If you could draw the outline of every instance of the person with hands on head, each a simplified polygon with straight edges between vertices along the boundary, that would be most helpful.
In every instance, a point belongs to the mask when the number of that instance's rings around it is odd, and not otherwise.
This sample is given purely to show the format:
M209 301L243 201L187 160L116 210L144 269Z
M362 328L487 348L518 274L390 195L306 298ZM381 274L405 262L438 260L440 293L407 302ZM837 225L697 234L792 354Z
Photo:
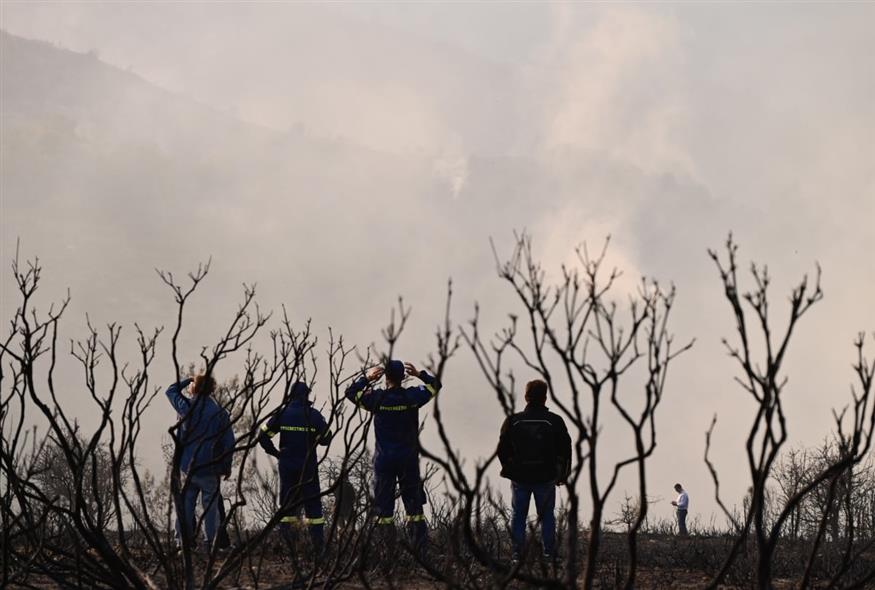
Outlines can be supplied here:
M318 556L324 547L324 519L318 470L318 458L317 445L328 446L332 436L326 421L322 414L313 407L309 398L311 391L306 383L298 381L291 385L286 404L271 416L262 427L258 440L261 447L270 455L278 458L278 468L280 484L280 531L286 541L293 542L298 524L305 521L308 526L314 552ZM278 450L272 439L276 434L280 435ZM306 521L298 520L302 506L306 517Z
M179 467L184 476L181 497L174 499L177 510L176 532L181 542L183 532L190 538L194 537L196 520L195 509L199 495L202 503L207 550L211 549L216 539L219 515L220 489L220 476L230 477L235 439L228 412L212 398L216 385L215 379L210 374L201 374L191 378L187 378L168 387L166 396L178 414L178 428L175 433L180 455ZM191 398L183 394L186 388L190 389Z
M347 399L363 409L372 413L376 443L374 455L374 491L377 526L386 526L385 533L394 530L394 511L396 483L399 487L407 518L408 530L418 551L423 552L427 544L428 531L423 511L425 497L419 467L419 410L436 396L441 387L439 380L425 371L420 371L411 363L403 363L398 360L390 360L383 366L371 368L366 374L351 384L345 392ZM405 375L419 379L423 384L410 387L403 386ZM385 388L374 387L373 384L385 376Z
M571 440L564 421L561 416L547 410L546 405L548 386L543 380L533 380L526 385L525 398L527 405L524 411L508 416L502 426L497 452L502 467L501 476L511 480L512 488L512 516L511 529L513 561L517 562L521 559L525 545L526 523L531 497L534 496L537 514L541 524L543 556L547 559L555 559L555 509L556 487L566 484L570 473L571 459Z

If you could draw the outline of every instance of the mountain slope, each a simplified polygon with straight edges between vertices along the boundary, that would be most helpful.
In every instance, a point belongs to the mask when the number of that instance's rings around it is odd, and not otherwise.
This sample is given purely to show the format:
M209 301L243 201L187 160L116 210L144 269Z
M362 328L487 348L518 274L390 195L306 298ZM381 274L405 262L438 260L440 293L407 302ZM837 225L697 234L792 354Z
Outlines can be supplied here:
M90 56L2 33L2 151L5 235L19 236L42 252L63 252L62 265L72 268L86 260L114 273L136 261L148 260L148 267L194 262L211 256L253 280L275 275L283 285L289 276L305 277L309 288L297 295L306 308L321 309L325 292L337 293L342 304L345 284L365 285L386 295L367 302L382 311L398 292L437 303L441 293L418 278L427 268L438 283L451 274L475 292L493 281L489 236L505 240L512 229L532 228L553 263L567 258L569 246L584 237L598 241L605 233L652 222L633 214L657 199L665 220L700 200L701 190L677 181L667 182L598 153L571 150L548 154L549 160L466 156L442 162L419 155L386 154L296 131L281 133L247 124L204 105L163 90L138 77ZM637 231L631 232L620 246L633 276ZM700 238L708 224L690 226ZM373 276L375 272L392 277L389 283ZM95 296L86 280L80 287Z

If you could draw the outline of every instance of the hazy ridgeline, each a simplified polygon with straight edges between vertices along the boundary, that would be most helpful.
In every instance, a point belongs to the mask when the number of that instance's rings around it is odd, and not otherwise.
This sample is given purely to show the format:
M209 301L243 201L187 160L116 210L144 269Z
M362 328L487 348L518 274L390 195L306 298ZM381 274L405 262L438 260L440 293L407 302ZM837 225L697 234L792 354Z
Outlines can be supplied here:
M557 564L537 561L537 542L529 542L530 556L515 566L509 561L508 514L500 483L486 477L495 455L474 457L454 441L439 395L424 424L437 430L439 444L425 448L431 546L423 558L401 534L376 544L370 498L367 440L372 420L344 400L344 387L366 368L393 356L404 337L410 311L401 300L384 329L381 343L357 349L333 331L327 344L318 342L308 324L294 327L284 312L276 317L259 309L254 289L246 286L237 312L227 319L225 333L189 366L178 355L178 337L208 275L208 264L181 278L158 271L177 307L176 321L163 329L96 327L65 345L65 298L45 308L34 303L42 279L40 263L15 260L12 270L20 302L2 346L3 581L8 586L51 584L73 587L309 586L434 584L470 588L515 584L555 587L640 587L679 584L772 588L782 580L801 587L863 588L875 581L875 474L870 455L875 417L872 384L875 362L866 358L863 333L857 338L852 393L834 415L835 433L818 449L788 449L783 366L798 321L821 300L820 275L803 278L790 294L788 321L772 320L769 272L755 265L739 276L737 248L730 238L723 253L711 252L738 332L724 341L731 361L738 365L737 396L753 400L746 454L751 489L744 499L728 500L719 494L719 471L708 458L716 416L705 442L705 456L725 520L708 526L694 525L692 538L673 538L671 523L649 520L648 460L656 447L668 371L694 343L677 340L670 329L676 291L645 279L626 305L615 302L613 288L620 271L604 266L605 251L577 250L577 261L552 282L533 254L529 236L521 235L507 260L498 264L499 276L518 297L505 328L492 335L481 334L478 308L470 321L458 326L452 318L452 284L448 290L445 317L438 324L427 368L445 383L452 383L453 360L472 353L482 370L481 394L491 391L499 412L512 413L526 378L536 375L550 383L550 404L568 422L574 444L573 465L560 515L561 559ZM167 473L152 473L141 467L141 418L152 404L161 404L166 376L155 374L156 350L167 339L178 377L197 371L232 374L215 395L230 412L236 441L233 475L223 484L231 551L199 553L185 534L178 553L173 530L173 494L185 489L174 426L166 452ZM269 399L298 379L312 382L317 376L330 393L322 408L336 437L318 457L329 518L327 555L313 560L303 540L290 547L277 541L276 480L272 467L256 460L256 437L274 408ZM84 408L71 408L53 374L58 355L71 354L79 363L99 426L81 429L75 418ZM633 440L634 453L620 461L606 460L600 445L608 427ZM630 471L637 483L614 516L604 509L623 471ZM333 510L343 479L352 483L343 511ZM134 337L139 354L122 354L121 341ZM605 423L608 412L620 414L623 422ZM510 367L512 359L525 365L522 374ZM46 427L29 428L38 418Z
M865 70L872 46L870 6L659 7L502 4L506 46L478 52L501 36L491 7L466 5L475 15L429 4L424 24L442 12L446 29L477 41L465 50L390 26L417 11L385 12L383 25L332 6L296 5L139 5L3 3L0 40L0 302L1 331L0 390L3 584L80 587L308 586L591 587L865 587L873 585L872 355L852 335L873 327L872 196L873 79ZM370 526L370 423L341 400L350 378L392 351L440 373L446 387L423 421L432 548L427 563L417 564L399 527L396 547L376 546ZM501 422L527 381L541 373L553 383L551 408L597 436L585 443L575 436L575 484L560 493L561 565L556 569L531 555L518 571L509 567L507 481L498 479L493 452ZM223 484L233 552L209 557L194 551L192 538L174 553L172 490L179 489L171 410L162 393L170 381L208 366L214 371L237 436L234 477ZM276 539L276 468L254 444L254 436L296 377L315 383L315 400L339 434L320 460L330 553L314 566L305 543L291 551ZM720 240L733 227L747 254L772 263L771 307L764 306L765 274L735 273L735 250L720 250L718 276L704 249ZM666 495L677 480L692 492L692 538L676 540ZM332 516L339 473L349 474L355 495L348 523ZM824 300L815 274L794 289L816 259L824 265ZM528 228L537 248L513 234L510 228ZM615 236L602 261L600 239ZM398 292L406 299L388 318ZM453 276L453 307L445 286ZM571 247L585 238L589 253Z

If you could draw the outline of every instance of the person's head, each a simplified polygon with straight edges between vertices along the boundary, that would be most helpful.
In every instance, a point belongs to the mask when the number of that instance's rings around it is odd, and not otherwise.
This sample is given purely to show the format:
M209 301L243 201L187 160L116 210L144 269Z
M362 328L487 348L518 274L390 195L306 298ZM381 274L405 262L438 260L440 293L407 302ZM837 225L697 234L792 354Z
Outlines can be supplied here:
M525 399L528 404L543 406L546 404L548 388L547 383L542 380L534 380L527 383L525 391Z
M208 374L199 374L194 377L192 382L191 391L193 395L198 396L202 395L209 396L214 393L216 386L215 378Z
M676 483L674 486L675 491L679 493L683 491L683 488L681 484L680 483Z
M290 400L307 400L311 391L308 385L301 381L297 381L291 385L289 392Z
M405 372L405 368L402 361L393 359L388 361L386 365L384 374L386 379L387 385L390 387L395 387L400 386L404 378Z

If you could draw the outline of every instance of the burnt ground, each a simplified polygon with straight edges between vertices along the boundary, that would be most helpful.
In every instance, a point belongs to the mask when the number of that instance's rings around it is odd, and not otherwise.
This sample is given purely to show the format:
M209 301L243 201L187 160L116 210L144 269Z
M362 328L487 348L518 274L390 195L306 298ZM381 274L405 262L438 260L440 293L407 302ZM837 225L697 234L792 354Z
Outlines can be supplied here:
M329 552L321 572L312 577L314 562L304 546L294 553L277 543L249 557L235 573L221 582L220 588L322 588L329 577L334 582L328 587L353 589L376 588L443 588L449 585L431 574L400 546L389 548L370 547L364 558L359 557L353 562L349 556ZM682 590L704 588L721 567L733 540L724 536L680 538L668 535L640 535L639 540L639 567L634 588ZM435 539L427 560L438 574L464 583L468 587L490 588L500 586L506 579L508 563L500 562L501 571L491 571L479 565L473 557L453 558L451 550ZM623 534L607 533L602 538L601 559L595 578L595 587L601 589L623 587L628 569L627 539ZM807 543L786 541L781 546L772 564L774 572L772 587L778 590L797 587L811 550ZM755 588L755 547L752 542L743 549L721 588L728 589ZM832 546L825 544L815 562L813 587L826 587L831 576L841 567L844 545ZM529 555L521 567L522 573L543 578L562 579L568 559L561 558L556 564L546 563L536 555ZM844 582L859 580L865 573L875 570L875 551L871 548L855 558L849 567ZM132 557L160 588L167 586L160 566L143 551L135 551ZM32 576L23 583L10 587L55 588L62 585L42 576ZM207 565L207 555L195 554L195 561L201 573ZM515 581L506 585L510 588L534 587L531 583ZM67 576L63 586L77 586L75 576ZM228 558L223 556L217 562L218 566ZM581 574L578 586L582 587L584 578ZM79 587L94 587L87 583Z

